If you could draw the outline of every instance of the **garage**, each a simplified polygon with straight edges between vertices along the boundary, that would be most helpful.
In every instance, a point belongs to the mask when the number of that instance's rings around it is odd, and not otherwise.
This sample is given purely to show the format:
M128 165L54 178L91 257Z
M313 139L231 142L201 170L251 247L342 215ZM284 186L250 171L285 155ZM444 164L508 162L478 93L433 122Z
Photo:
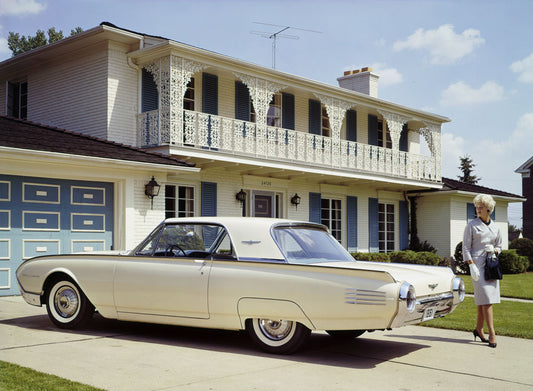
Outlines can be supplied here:
M19 293L15 277L16 268L25 260L37 256L78 252L111 250L113 245L113 183L108 183L33 177L0 175L0 295L10 295Z

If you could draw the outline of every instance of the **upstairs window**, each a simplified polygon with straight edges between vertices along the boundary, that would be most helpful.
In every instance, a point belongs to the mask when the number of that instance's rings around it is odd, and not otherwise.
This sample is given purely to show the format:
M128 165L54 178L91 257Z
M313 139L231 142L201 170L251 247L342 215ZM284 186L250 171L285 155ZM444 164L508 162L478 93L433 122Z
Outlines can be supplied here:
M194 111L195 109L195 79L193 78L192 77L187 86L187 88L184 96L183 107L184 109Z
M392 149L392 142L389 129L388 128L387 124L382 121L384 120L378 120L378 146L380 146L386 148Z
M275 127L282 127L282 95L279 93L275 93L270 103L267 115L267 125Z
M326 107L322 104L321 117L321 122L322 136L329 137L331 136L331 129Z
M7 112L7 115L10 116L21 119L27 119L28 101L28 82L8 82Z

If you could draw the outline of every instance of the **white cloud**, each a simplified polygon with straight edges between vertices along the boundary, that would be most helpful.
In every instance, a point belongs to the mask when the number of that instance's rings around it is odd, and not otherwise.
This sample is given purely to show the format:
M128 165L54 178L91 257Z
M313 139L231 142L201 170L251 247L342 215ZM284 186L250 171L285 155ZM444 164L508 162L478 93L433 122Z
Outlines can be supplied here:
M452 64L469 54L478 46L482 45L486 41L482 38L479 30L471 29L467 29L460 34L454 33L454 26L447 24L439 27L435 30L430 30L418 29L404 41L396 41L393 46L394 50L399 51L406 49L417 50L427 50L430 55L432 64L438 64L443 65Z
M519 74L518 80L525 83L533 83L533 53L522 60L517 61L510 65L510 69L514 72Z
M33 14L37 14L43 11L47 6L35 0L0 0L0 15L16 15Z
M386 67L388 66L383 63L376 63L371 66L374 72L380 76L379 81L379 86L386 86L391 85L398 84L403 82L403 77L401 73L395 68Z
M489 81L483 84L480 88L476 89L461 81L450 85L447 89L442 92L440 103L443 106L451 106L470 105L489 102L496 102L504 99L504 88L494 81Z
M11 53L8 46L8 42L6 38L0 37L0 62L7 55Z

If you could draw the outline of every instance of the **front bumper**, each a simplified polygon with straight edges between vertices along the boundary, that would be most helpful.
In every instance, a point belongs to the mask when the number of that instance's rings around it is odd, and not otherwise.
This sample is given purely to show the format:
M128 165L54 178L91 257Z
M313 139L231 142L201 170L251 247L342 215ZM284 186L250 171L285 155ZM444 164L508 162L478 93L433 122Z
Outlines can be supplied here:
M19 282L17 280L19 287L20 291L23 298L27 303L36 306L42 306L41 295L42 294L39 294L28 292L24 290Z

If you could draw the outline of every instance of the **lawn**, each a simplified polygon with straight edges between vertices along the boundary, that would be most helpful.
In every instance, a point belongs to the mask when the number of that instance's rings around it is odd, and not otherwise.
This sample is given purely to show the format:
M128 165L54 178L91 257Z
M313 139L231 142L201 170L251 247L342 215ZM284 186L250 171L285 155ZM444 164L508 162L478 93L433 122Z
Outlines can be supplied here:
M103 391L100 389L67 380L56 376L47 374L6 362L0 360L0 391L47 391L51 390L58 391Z
M527 274L509 275L504 275L500 285L501 290L502 302L493 306L494 316L494 324L497 335L501 335L522 338L533 339L533 303L529 303L510 301L506 301L505 297L519 298L524 299L533 300L533 273L525 273ZM443 318L439 318L422 324L422 326L468 331L472 331L475 327L477 312L473 297L467 297L463 303L451 314ZM473 285L470 276L462 276L465 283L466 292L473 295Z

